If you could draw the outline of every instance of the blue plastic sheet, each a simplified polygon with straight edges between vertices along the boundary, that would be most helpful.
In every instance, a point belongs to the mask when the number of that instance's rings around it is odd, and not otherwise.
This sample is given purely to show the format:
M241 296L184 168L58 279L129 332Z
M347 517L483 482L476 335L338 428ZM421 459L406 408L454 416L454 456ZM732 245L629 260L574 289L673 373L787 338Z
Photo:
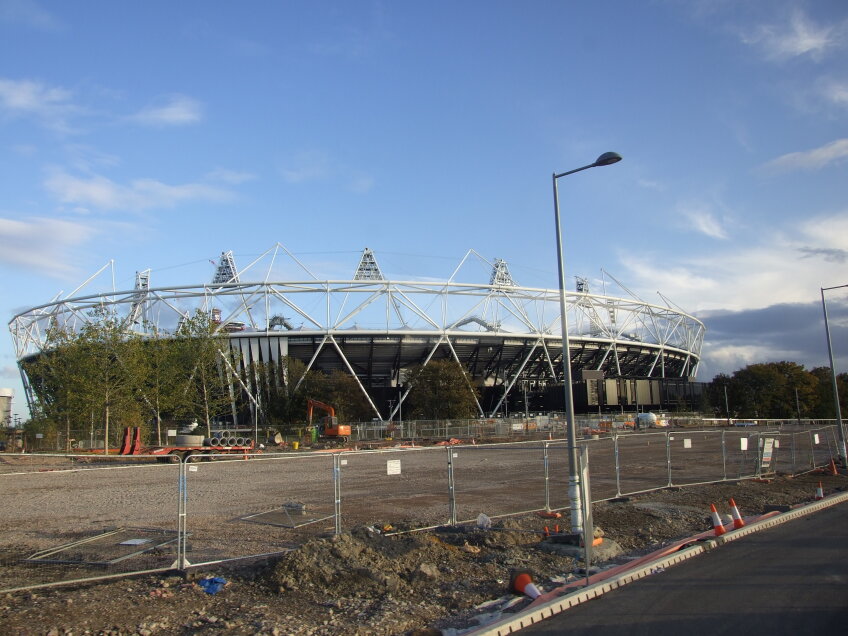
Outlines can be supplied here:
M210 577L201 580L198 584L207 594L211 594L213 595L220 591L227 583L226 579L219 577Z

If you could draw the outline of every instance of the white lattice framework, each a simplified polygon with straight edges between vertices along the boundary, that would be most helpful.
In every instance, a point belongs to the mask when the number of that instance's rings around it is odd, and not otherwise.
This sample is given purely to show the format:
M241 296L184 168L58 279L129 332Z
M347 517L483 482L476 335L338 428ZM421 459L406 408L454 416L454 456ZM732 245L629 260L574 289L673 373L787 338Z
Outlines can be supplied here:
M404 367L427 362L436 355L457 359L482 385L503 384L508 392L521 377L560 381L562 347L558 290L512 285L460 282L460 270L474 252L470 251L447 281L355 280L319 280L279 243L238 273L232 282L166 287L146 286L86 295L72 295L18 313L9 324L19 362L44 350L48 329L53 324L75 332L93 318L95 309L110 308L131 332L145 336L174 332L181 320L199 310L215 313L247 370L251 362L276 360L295 353L313 367L335 366L354 374L363 390L378 375L392 386L399 384ZM695 377L705 330L701 321L676 308L624 297L567 292L572 368L605 370L607 375L650 377ZM308 275L301 280L274 280L274 264L284 253ZM86 282L83 287L112 266L111 262ZM372 377L363 381L365 365ZM495 363L492 348L500 355Z

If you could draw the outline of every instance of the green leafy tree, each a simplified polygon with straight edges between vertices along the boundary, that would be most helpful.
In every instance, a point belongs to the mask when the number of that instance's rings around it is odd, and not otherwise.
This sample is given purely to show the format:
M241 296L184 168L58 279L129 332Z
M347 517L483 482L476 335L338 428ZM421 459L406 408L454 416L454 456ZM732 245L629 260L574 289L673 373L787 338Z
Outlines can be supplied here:
M809 372L816 380L816 401L811 413L811 417L822 419L832 419L836 417L835 404L833 393L833 380L830 367L816 367ZM839 397L841 412L844 417L848 416L848 373L837 374L837 390Z
M727 391L731 417L791 419L797 417L800 410L801 416L811 416L818 408L820 401L820 381L814 374L805 370L803 366L793 362L782 361L778 362L753 364L735 371L731 377L723 374L715 377L708 388L709 401L714 413L724 413L724 391Z
M149 336L143 340L140 361L142 365L140 395L145 407L152 413L157 444L162 445L162 424L163 414L173 414L180 403L180 394L186 390L185 378L190 376L191 369L184 364L185 358L180 355L180 349L170 335L162 332L152 325L148 330Z
M79 388L80 413L92 412L102 417L104 442L107 453L114 437L115 423L127 426L140 426L143 422L140 405L137 399L137 388L141 383L142 366L140 362L141 348L138 336L127 332L115 314L107 309L98 309L77 335L75 344L79 349L75 359L80 374L84 380Z
M224 414L231 407L235 394L230 381L230 370L234 365L226 334L219 330L219 325L213 321L209 313L198 309L195 314L184 319L179 326L176 339L178 367L187 373L175 402L175 412L182 415L204 422L207 436L211 436L213 418Z
M404 404L411 416L426 419L462 419L475 417L478 413L477 406L477 390L471 385L468 375L455 360L432 360L427 364L412 369L408 377L412 388Z
M80 356L82 351L78 344L76 335L68 330L52 325L48 330L42 354L24 362L23 366L38 401L31 422L32 433L40 433L52 440L58 438L60 429L65 431L64 449L69 452L71 445L71 428L78 416L82 403L85 385L85 378L81 372Z
M315 383L315 398L333 406L337 417L340 422L348 422L370 420L373 414L372 408L355 379L347 373L337 370L325 375L320 376Z
M305 363L293 357L284 357L276 363L261 363L254 366L253 373L256 380L257 399L262 406L269 425L273 426L285 433L293 431L305 421L307 398L316 396L321 382L321 374L307 370Z

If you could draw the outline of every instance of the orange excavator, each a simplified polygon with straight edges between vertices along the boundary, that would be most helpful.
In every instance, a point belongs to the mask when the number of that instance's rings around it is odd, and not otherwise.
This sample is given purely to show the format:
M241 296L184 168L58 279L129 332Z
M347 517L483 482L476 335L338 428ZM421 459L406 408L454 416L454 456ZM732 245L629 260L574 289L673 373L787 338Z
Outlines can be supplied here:
M312 427L313 415L313 410L317 408L327 413L327 415L320 418L318 422L318 432L320 437L338 439L343 441L347 441L351 434L351 425L339 424L335 413L335 409L331 406L316 400L307 399L307 414L309 426Z

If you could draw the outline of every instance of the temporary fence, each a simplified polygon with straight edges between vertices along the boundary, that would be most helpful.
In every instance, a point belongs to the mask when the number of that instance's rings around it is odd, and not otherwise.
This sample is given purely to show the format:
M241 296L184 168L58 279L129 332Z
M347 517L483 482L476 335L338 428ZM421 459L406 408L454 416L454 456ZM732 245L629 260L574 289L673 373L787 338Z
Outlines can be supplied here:
M568 508L568 443L560 438L493 444L464 444L360 451L271 453L228 455L193 455L174 465L152 456L4 454L0 458L0 481L8 512L0 521L0 593L82 580L197 567L234 559L265 557L289 551L310 537L328 536L359 527L387 533L474 522L481 513L491 518ZM761 477L778 472L803 472L829 463L838 446L835 426L792 431L759 429L675 430L591 435L577 442L587 450L593 502L669 487Z

